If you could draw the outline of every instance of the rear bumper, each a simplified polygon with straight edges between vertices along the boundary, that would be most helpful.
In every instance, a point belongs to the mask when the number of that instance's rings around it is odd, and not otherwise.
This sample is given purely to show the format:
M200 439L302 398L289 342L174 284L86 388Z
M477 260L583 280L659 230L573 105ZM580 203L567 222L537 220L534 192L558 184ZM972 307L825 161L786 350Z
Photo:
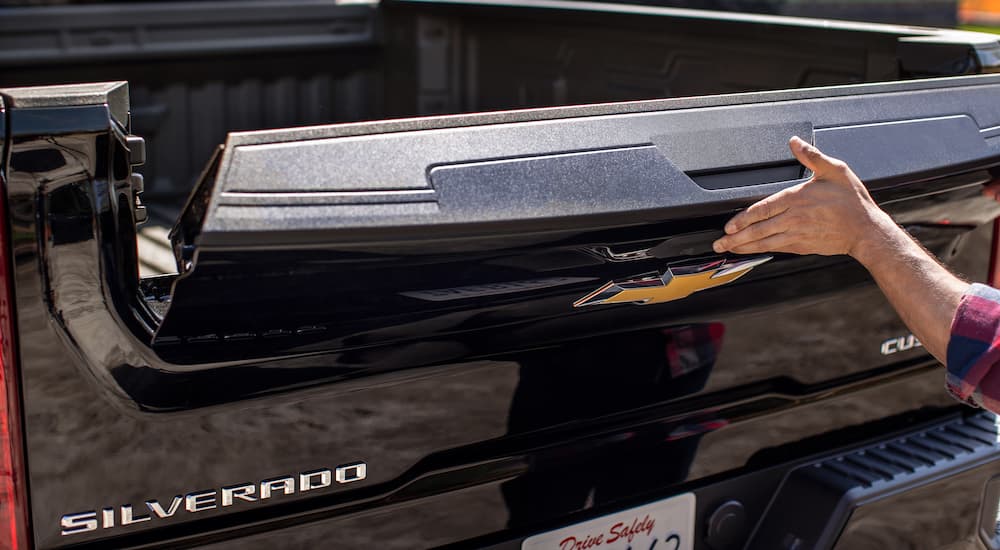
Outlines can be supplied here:
M990 413L978 413L967 416L957 416L921 429L793 465L775 467L693 490L698 500L694 549L699 550L801 550L814 549L885 550L889 548L933 549L1000 548L996 534L998 503L1000 496L1000 449L996 419ZM488 546L488 550L512 550L520 548L524 537Z
M985 490L1000 473L1000 448L997 444L997 424L992 414L981 413L939 424L904 436L891 439L795 468L787 474L747 547L794 550L812 548L862 549L909 548L941 548L964 541L972 547L980 536L983 544L995 544L998 492Z

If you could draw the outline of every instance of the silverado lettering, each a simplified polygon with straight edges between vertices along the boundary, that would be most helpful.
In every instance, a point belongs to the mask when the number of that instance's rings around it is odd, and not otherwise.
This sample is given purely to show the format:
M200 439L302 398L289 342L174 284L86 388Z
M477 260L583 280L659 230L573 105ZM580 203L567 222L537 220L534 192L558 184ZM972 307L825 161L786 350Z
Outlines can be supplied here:
M158 499L144 501L145 510L139 513L132 504L121 505L117 508L110 507L94 510L63 515L60 522L62 536L116 527L116 516L120 527L150 521L153 517L164 519L172 517L182 507L190 514L233 505L236 498L249 503L268 499L278 495L287 495L330 487L335 479L337 483L344 484L366 479L367 467L365 463L358 462L340 466L333 470L327 468L304 472L296 476L284 476L253 483L224 487L214 490L199 491L173 496L167 509ZM252 496L256 492L260 494L259 498Z

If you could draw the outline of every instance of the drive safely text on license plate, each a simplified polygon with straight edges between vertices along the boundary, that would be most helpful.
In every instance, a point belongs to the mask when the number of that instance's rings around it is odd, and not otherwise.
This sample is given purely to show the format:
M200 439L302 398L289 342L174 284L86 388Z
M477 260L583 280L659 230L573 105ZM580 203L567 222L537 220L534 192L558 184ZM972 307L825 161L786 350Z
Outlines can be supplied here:
M530 537L523 542L521 550L692 550L695 497L693 493L687 493L672 498L608 515L571 526Z

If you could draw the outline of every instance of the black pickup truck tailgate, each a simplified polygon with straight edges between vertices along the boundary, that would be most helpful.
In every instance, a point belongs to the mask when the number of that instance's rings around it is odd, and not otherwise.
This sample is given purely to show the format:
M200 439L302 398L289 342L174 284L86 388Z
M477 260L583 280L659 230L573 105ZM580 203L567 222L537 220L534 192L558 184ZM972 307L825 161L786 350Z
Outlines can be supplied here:
M260 547L409 548L513 540L647 499L698 489L733 475L941 417L952 409L939 373L857 265L844 258L715 255L709 246L728 217L750 202L808 177L785 148L794 133L850 163L889 212L944 261L960 259L974 229L993 219L999 209L978 192L1000 159L1000 76L974 77L408 120L233 134L205 174L173 232L180 276L140 281L136 279L123 86L94 87L86 92L4 90L11 138L7 180L32 523L37 547L231 544ZM760 517L770 491L762 484L743 496L752 519ZM712 502L699 496L698 524Z
M282 131L233 134L174 231L182 271L174 286L170 307L157 333L157 343L212 334L224 340L226 333L258 333L306 324L323 330L322 345L351 349L466 334L485 347L461 351L463 355L516 348L626 328L635 323L687 322L687 315L773 304L776 297L736 285L674 304L644 308L598 305L585 297L609 281L635 279L673 264L724 261L710 250L724 220L744 205L807 178L787 148L788 136L799 135L849 163L900 221L947 240L988 220L994 209L976 196L977 186L1000 157L992 125L992 88L944 81L899 88L892 85L605 107L596 107ZM780 275L795 273L798 291L786 288L787 299L840 291L846 280L816 278L832 269L854 269L843 259L777 258L740 282L765 286ZM979 104L985 113L968 114Z

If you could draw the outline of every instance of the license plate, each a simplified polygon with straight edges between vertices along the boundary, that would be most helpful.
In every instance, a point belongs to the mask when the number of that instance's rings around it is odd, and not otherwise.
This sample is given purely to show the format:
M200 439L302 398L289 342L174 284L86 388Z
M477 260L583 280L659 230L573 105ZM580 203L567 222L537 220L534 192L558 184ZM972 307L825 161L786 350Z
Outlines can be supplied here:
M687 493L672 498L608 515L567 527L530 537L522 543L522 550L693 550L695 494Z

